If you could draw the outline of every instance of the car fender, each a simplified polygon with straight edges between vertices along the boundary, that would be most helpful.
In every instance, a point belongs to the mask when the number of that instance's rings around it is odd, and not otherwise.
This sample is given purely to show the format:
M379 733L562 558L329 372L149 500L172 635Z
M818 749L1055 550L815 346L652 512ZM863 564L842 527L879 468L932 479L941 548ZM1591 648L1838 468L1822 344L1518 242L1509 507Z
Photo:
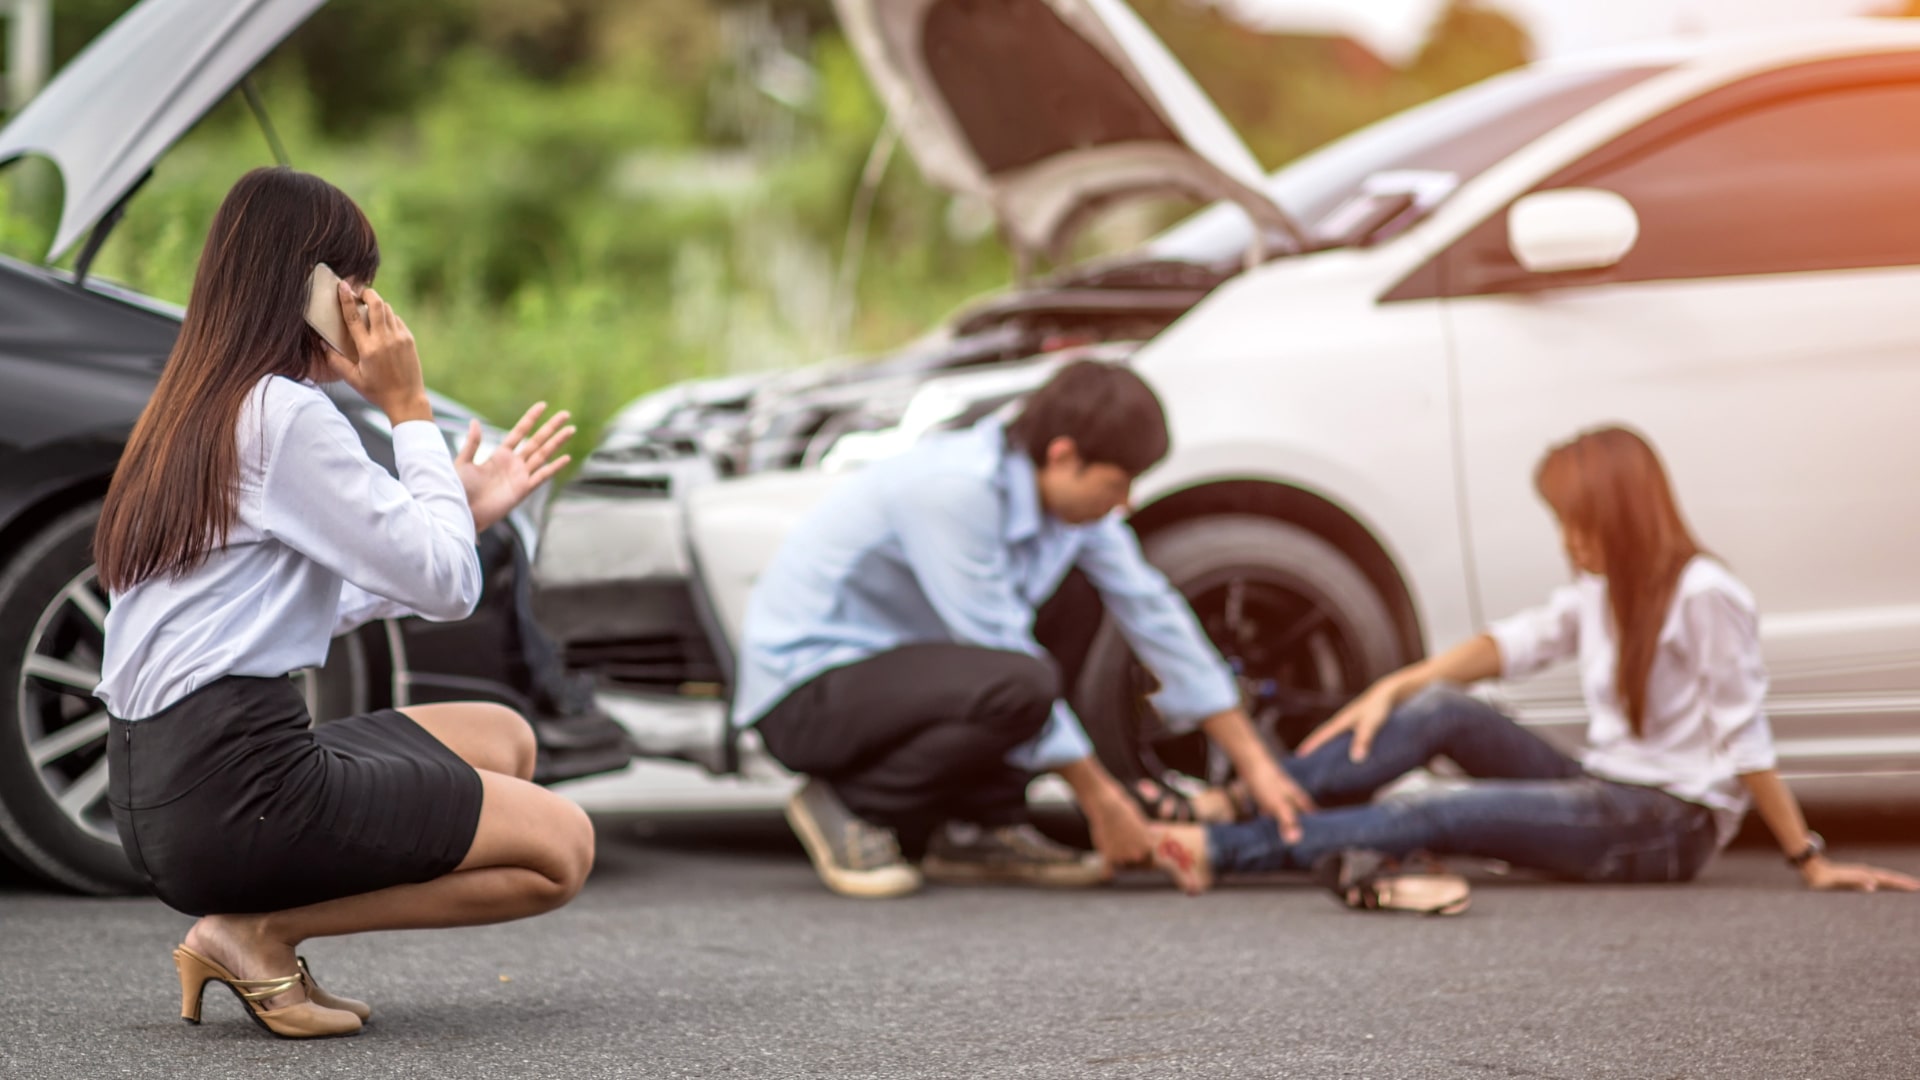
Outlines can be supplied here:
M766 473L710 485L690 493L687 499L687 541L728 648L737 652L750 589L788 534L846 474L809 469Z

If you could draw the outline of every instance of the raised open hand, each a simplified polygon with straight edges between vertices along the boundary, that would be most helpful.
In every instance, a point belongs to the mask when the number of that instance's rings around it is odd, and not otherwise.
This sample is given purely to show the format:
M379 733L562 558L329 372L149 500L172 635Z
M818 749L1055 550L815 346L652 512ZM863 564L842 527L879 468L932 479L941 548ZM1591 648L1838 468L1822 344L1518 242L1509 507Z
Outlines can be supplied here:
M480 422L473 421L455 462L478 530L485 530L502 519L517 505L570 462L570 454L554 458L554 454L577 430L566 422L571 416L565 409L554 414L535 432L532 427L548 406L543 402L531 406L498 447L483 460L476 460L481 441Z

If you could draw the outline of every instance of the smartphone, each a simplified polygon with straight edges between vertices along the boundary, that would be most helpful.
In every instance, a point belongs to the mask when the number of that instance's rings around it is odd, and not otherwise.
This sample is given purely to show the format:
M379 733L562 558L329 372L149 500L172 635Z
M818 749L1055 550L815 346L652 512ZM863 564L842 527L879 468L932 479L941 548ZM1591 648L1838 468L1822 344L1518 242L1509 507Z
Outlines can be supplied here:
M306 320L329 347L348 359L357 362L357 353L341 312L338 290L340 279L330 267L322 263L315 266L310 277L308 302L305 314ZM358 307L363 318L368 307L362 302Z

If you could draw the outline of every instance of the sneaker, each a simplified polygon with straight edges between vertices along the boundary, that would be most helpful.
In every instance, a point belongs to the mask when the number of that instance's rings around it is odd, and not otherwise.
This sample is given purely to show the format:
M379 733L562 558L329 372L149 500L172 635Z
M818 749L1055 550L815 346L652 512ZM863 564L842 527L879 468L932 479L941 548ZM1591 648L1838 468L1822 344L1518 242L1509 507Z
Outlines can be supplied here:
M788 802L785 817L804 845L823 883L834 892L856 898L891 898L913 893L922 886L921 873L904 860L894 832L863 820L844 807L827 784L811 778Z
M1103 883L1107 877L1104 860L1097 854L1061 845L1027 824L990 828L953 821L935 832L920 868L928 879L952 883L1003 883L1066 887L1089 887Z

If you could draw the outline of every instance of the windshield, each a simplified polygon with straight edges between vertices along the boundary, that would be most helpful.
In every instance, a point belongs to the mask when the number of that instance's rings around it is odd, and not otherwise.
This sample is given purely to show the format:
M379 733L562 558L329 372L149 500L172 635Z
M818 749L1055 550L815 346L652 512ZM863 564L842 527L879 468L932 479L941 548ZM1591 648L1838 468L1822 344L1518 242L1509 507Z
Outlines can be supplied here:
M1461 186L1574 116L1661 71L1659 65L1611 68L1527 68L1498 76L1365 127L1293 162L1273 175L1265 190L1276 203L1312 231L1331 211L1360 190L1369 177L1389 171L1418 170L1453 174ZM1252 240L1252 224L1244 211L1230 203L1219 203L1199 213L1149 243L1145 253L1154 258L1209 264L1238 259Z

